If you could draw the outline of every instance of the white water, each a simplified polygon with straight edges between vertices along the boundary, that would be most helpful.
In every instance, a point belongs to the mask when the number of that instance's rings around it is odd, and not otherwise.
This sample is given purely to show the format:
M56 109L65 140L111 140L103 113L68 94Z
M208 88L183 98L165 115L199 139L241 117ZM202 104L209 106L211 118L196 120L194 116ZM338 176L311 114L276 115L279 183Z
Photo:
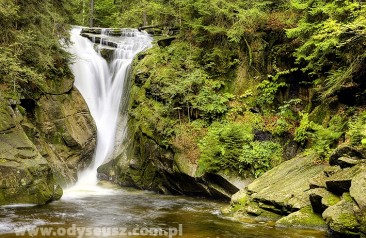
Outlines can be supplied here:
M118 123L121 109L121 100L127 97L126 93L127 91L129 68L134 56L138 53L151 46L152 39L145 33L130 29L125 29L121 37L113 37L113 42L118 42L118 46L114 52L113 58L109 64L106 61L94 48L94 43L84 37L80 36L81 28L74 28L71 33L71 40L73 43L69 48L69 52L73 54L76 58L74 62L71 66L72 71L75 77L75 86L80 91L88 106L97 128L97 144L93 161L87 169L78 174L78 181L71 190L85 191L96 190L97 178L97 168L110 159L115 147L116 139L117 126L127 127L127 120L127 115L121 115L125 117L121 119L122 123ZM108 31L102 30L104 41L108 40L108 36L104 34ZM97 49L103 46L98 46ZM123 132L124 130L118 130Z

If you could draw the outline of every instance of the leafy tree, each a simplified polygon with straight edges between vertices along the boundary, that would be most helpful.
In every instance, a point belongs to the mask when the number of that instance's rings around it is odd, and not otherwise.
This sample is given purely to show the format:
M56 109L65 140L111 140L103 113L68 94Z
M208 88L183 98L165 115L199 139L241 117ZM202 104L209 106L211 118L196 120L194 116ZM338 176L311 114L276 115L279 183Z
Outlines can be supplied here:
M61 39L67 40L69 28L67 22L70 22L70 3L63 1L52 1L48 0L32 1L10 1L0 0L0 23L3 33L0 37L0 84L6 93L2 97L18 100L23 97L31 98L43 91L45 86L52 80L62 80L63 77L71 77L71 73L68 68L67 64L69 59L69 55L65 53L60 44Z
M288 30L287 35L292 38L296 38L300 43L294 54L296 58L297 63L302 66L302 70L310 74L317 83L322 85L322 95L323 99L335 94L342 86L354 82L359 83L359 76L364 74L362 69L365 65L365 46L362 42L366 40L366 17L365 19L366 11L362 2L358 1L342 0L333 1L315 0L292 0L291 3L294 9L301 12L302 16L297 27Z

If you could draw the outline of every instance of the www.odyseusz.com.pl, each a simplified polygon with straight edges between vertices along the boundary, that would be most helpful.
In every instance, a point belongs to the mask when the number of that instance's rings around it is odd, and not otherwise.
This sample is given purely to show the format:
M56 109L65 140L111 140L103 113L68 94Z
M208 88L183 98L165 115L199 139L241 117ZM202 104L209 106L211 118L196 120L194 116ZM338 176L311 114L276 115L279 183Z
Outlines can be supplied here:
M134 236L145 236L166 237L171 238L183 235L183 225L179 223L178 227L158 228L137 227L132 229L130 229L123 227L79 227L74 224L67 228L61 227L57 228L53 227L43 227L29 228L19 227L14 230L16 236L20 236L53 237L75 237L79 238L88 237L95 237Z

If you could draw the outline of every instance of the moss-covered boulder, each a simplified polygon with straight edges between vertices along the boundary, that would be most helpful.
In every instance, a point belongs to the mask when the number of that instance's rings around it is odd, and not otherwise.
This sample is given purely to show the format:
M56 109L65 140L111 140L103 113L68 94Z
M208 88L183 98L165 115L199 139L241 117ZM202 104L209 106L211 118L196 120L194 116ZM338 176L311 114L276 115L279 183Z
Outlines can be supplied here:
M326 179L326 186L327 190L333 193L338 195L342 195L345 192L349 192L349 190L351 186L351 182L354 176L356 176L360 171L361 167L359 166L353 166L355 167L345 168L333 174Z
M309 197L311 204L312 209L314 213L321 214L329 207L334 205L340 201L339 197L323 188L315 188L317 189L312 189L310 194Z
M346 145L343 146L341 146L334 150L329 159L329 164L333 166L338 165L342 168L348 167L352 167L359 162L361 161L359 160L364 160L365 158L364 154L356 148Z
M312 212L309 197L311 190L309 190L309 179L323 172L325 165L320 165L314 162L318 159L314 156L299 156L283 163L262 175L261 177L256 179L244 189L241 190L232 197L230 208L226 213L235 216L255 216L257 220L269 220L280 221L278 225L283 226L292 225L302 227L324 227L325 223L320 221L321 217Z
M362 172L361 172L352 179L351 187L350 190L350 194L353 199L355 203L353 207L356 217L360 224L361 231L363 232L364 236L366 236L366 165L362 166Z
M311 206L308 206L301 209L300 210L282 218L276 222L276 225L280 227L285 226L303 228L322 229L326 229L326 224L321 215L317 214L315 214L312 210Z
M342 197L341 201L335 205L328 208L324 211L322 215L330 229L332 234L337 237L360 237L360 225L355 215L353 208L353 203L352 199L348 193L345 193Z

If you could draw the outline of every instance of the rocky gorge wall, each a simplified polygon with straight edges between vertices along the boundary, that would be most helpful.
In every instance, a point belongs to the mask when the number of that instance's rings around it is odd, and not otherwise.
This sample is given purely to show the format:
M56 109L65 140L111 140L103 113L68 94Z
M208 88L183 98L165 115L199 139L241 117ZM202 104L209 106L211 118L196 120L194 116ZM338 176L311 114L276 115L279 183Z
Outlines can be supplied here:
M1 180L0 205L15 203L22 203L43 204L58 199L62 196L62 186L75 181L78 170L86 166L92 158L96 140L96 129L87 107L81 95L73 85L73 78L57 82L50 80L42 93L28 92L33 97L21 99L19 103L2 100L0 104L0 174Z
M288 226L314 229L328 229L333 237L365 237L366 219L365 194L366 162L364 153L354 148L347 146L341 146L332 153L329 163L320 163L317 157L313 155L302 155L285 162L277 167L269 171L232 197L231 205L225 212L228 216L233 216L239 219L243 217L253 217L258 220L272 220L276 222L276 226Z

